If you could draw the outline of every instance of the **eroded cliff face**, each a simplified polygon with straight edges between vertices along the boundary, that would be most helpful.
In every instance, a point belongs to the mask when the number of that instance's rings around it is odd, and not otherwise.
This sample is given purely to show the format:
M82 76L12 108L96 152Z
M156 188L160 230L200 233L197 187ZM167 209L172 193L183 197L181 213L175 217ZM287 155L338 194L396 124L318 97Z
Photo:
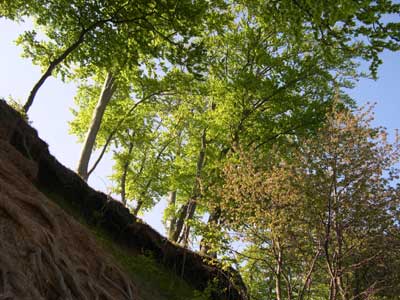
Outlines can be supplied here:
M143 299L140 286L113 257L94 238L93 233L58 206L48 194L57 195L67 202L86 223L98 227L112 237L114 243L135 254L148 253L164 268L181 277L195 290L204 291L212 281L215 289L210 292L211 298L225 300L247 299L245 288L239 276L232 270L227 272L207 263L207 258L182 248L171 243L146 224L139 222L118 202L110 199L102 193L93 190L73 172L63 166L49 153L47 145L39 139L36 131L32 128L13 110L4 101L0 100L0 299Z
M137 299L137 290L133 281L121 271L102 249L98 247L88 231L47 198L32 185L31 180L36 178L38 170L37 165L23 156L5 141L0 141L0 295L1 299L132 299Z

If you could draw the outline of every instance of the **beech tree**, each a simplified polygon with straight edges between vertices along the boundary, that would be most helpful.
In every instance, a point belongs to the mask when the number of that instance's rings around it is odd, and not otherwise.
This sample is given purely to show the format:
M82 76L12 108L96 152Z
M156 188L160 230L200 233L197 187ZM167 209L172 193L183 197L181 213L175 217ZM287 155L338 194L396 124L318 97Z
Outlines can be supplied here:
M215 120L207 120L208 135L217 128L218 137L209 138L212 142L206 143L209 149L214 149L223 155L213 154L208 150L206 156L211 155L214 160L206 159L206 169L215 173L203 172L202 185L206 187L205 178L212 178L218 182L218 165L236 144L248 150L253 146L267 150L275 142L284 142L287 135L308 134L323 121L325 112L336 87L350 86L353 79L363 75L356 72L356 59L362 58L371 62L370 75L374 76L379 62L378 54L383 48L398 49L397 34L394 29L399 25L388 22L386 30L382 28L381 14L376 11L394 13L399 9L398 5L389 3L376 5L367 0L358 6L347 1L337 8L335 4L327 2L323 4L298 1L285 1L277 3L266 1L256 3L250 2L233 3L232 10L238 14L223 34L210 34L206 42L210 64L203 96L204 102L210 99L215 103ZM178 219L185 219L185 209L189 204L189 198L179 207L179 201L174 203ZM197 203L211 201L215 195L206 200L203 195L197 198ZM180 235L176 232L175 237Z
M38 39L34 31L26 33L19 39L27 55L44 68L44 80L52 74L81 81L76 100L79 105L70 129L85 143L77 172L86 180L105 152L113 144L115 167L112 177L123 201L136 201L135 214L142 208L149 209L161 197L170 194L170 206L167 210L166 219L172 239L189 246L191 237L213 235L207 229L224 222L226 216L218 205L220 196L211 191L224 183L221 168L236 150L270 153L273 146L290 144L295 140L314 134L323 123L335 92L349 86L360 76L376 76L382 50L399 50L399 22L386 22L386 17L399 14L400 6L392 1L303 1L299 0L267 1L128 1L123 3L110 1L3 1L0 5L0 15L15 19L25 16L32 16L48 37L44 40ZM89 170L89 161L93 148L102 148L101 155ZM369 75L359 72L357 68L359 60L367 61L370 65ZM205 213L209 213L209 224L203 224L202 219ZM281 155L286 157L292 154L289 146ZM203 249L211 248L204 238ZM63 15L71 16L64 21ZM349 104L350 99L342 94ZM217 205L209 206L210 201Z
M39 38L35 30L28 31L21 35L17 42L23 46L25 56L31 58L34 63L43 67L45 72L33 88L23 108L28 111L40 86L55 72L65 78L74 71L74 67L91 65L108 70L108 78L114 72L118 72L121 67L133 67L144 62L139 57L149 55L155 58L167 57L172 60L180 60L183 56L178 57L182 49L167 50L170 44L178 45L177 34L182 46L196 33L197 27L203 19L207 6L204 1L172 3L127 1L123 3L110 1L30 1L20 1L2 1L0 8L0 15L16 20L20 20L24 17L32 17L39 30L46 34L46 39Z
M188 58L187 52L196 52L197 46L193 39L207 23L207 12L209 5L216 9L220 7L218 3L203 1L169 2L171 3L128 1L124 3L103 2L59 1L25 2L18 5L6 1L2 6L0 12L6 16L13 18L24 16L33 17L48 39L44 40L37 39L35 31L27 32L20 37L19 43L23 45L26 56L32 57L33 62L46 68L44 73L32 90L23 110L28 111L38 90L48 77L57 71L64 77L75 77L82 74L86 77L94 75L96 71L106 72L105 79L91 123L87 133L78 166L78 173L86 180L88 175L87 170L90 157L105 109L117 87L121 72L133 70L139 67L150 69L154 68L156 59L172 64L178 63L191 70L194 65L194 55ZM84 67L84 71L76 72L75 66ZM64 21L63 15L70 17Z
M397 270L400 266L399 187L394 184L399 172L393 166L399 159L398 143L387 143L384 129L370 127L369 112L350 112L355 103L342 91L362 76L376 78L380 61L379 54L386 49L397 51L400 45L400 4L387 0L331 1L284 0L240 1L113 1L49 0L39 1L5 0L0 3L0 15L17 21L30 16L44 37L32 30L21 35L17 42L24 48L24 55L43 68L43 74L33 88L24 107L28 112L39 89L49 76L58 76L65 80L76 80L79 84L71 130L84 144L77 172L86 181L106 152L113 150L114 169L111 178L114 190L135 216L152 208L161 198L169 196L164 218L170 239L187 247L199 245L202 253L214 257L221 255L228 263L236 265L247 282L253 299L394 299L400 292ZM360 61L368 62L370 71L363 73L357 68ZM89 161L94 149L100 149L100 155L89 168Z

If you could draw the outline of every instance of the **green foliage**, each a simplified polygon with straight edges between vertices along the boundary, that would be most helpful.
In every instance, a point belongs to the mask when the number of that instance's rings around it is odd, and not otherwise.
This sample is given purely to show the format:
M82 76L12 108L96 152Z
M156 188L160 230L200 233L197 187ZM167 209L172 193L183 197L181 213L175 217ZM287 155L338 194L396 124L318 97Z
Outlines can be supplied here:
M279 153L271 152L265 156L252 153L242 153L239 161L228 164L225 170L225 184L221 190L220 205L225 214L224 231L234 231L230 235L231 239L241 241L245 250L235 253L239 257L243 275L248 282L254 299L267 299L266 289L277 299L338 299L351 299L355 297L381 299L386 296L395 297L399 286L391 274L398 264L397 237L400 229L397 214L399 207L399 185L395 185L400 171L394 166L399 162L400 148L398 141L392 144L387 142L385 129L370 127L371 118L369 109L355 114L335 106L327 116L327 123L318 131L316 137L300 139L298 147L284 160ZM367 270L376 274L369 277ZM232 241L227 240L226 250ZM388 262L387 255L394 259Z
M55 73L65 80L73 79L79 82L74 119L70 124L71 132L83 141L90 124L106 74L114 73L117 88L106 108L94 148L113 152L114 167L111 176L114 192L121 194L121 200L136 203L135 213L150 209L170 192L176 192L177 198L165 211L166 224L172 228L182 220L191 234L189 239L194 244L200 235L209 252L227 256L230 263L238 262L256 300L266 298L265 290L277 294L276 273L280 274L278 286L287 287L294 296L301 298L307 292L320 300L329 293L324 272L311 270L319 280L310 291L305 280L309 266L322 264L322 233L327 229L319 221L326 218L326 192L332 176L324 171L332 155L330 145L347 144L344 161L339 178L355 177L361 169L379 181L371 182L372 190L367 189L368 179L358 185L351 183L354 199L382 192L393 193L376 168L369 174L354 154L363 151L376 159L377 152L372 141L378 133L363 123L356 132L364 143L358 144L348 136L335 132L337 140L331 140L321 133L321 128L328 130L332 109L342 112L355 104L344 91L362 76L376 77L380 61L379 54L386 49L396 51L400 48L399 4L392 1L352 0L311 1L307 0L257 1L131 1L3 1L0 5L0 15L17 20L28 15L36 21L37 29L22 34L18 41L27 57L45 69L76 44L76 48L56 64ZM354 210L360 215L346 215L353 223L363 214L377 230L388 222L380 210L359 204ZM251 245L240 259L226 249L233 237ZM348 264L373 254L360 251L354 257L339 264ZM360 61L369 62L369 73L363 73L358 69ZM350 235L344 240L355 247L359 237ZM346 281L350 286L360 280L347 273ZM364 160L384 168L385 161L370 161L367 156ZM338 241L331 243L328 251L337 251ZM277 269L276 256L286 263ZM372 270L370 265L362 273L364 277ZM371 251L380 251L368 241ZM393 266L398 263L398 257L394 253ZM220 193L228 183L234 186ZM334 101L338 98L344 100L340 105ZM184 211L190 204L193 212ZM227 181L226 172L234 176ZM268 272L267 281L260 282ZM36 31L44 32L44 39ZM384 219L375 219L375 213ZM360 223L357 228L365 232Z
M170 219L179 215L179 210L200 188L195 217L191 228L208 228L200 223L201 218L209 208L208 201L218 202L210 187L221 185L221 169L227 159L226 155L239 146L244 151L268 152L274 144L282 145L282 155L290 155L286 146L298 142L298 137L313 135L324 120L336 92L352 106L352 101L340 89L352 86L353 81L364 74L357 72L357 61L361 58L371 62L371 76L375 75L379 60L377 55L385 48L396 50L396 34L392 25L382 23L380 14L397 12L400 7L387 3L374 6L368 0L353 6L346 0L337 8L335 3L328 2L324 5L305 1L281 1L279 5L266 1L257 2L247 1L238 3L233 1L228 10L219 10L211 5L205 26L199 30L193 52L187 53L187 59L197 57L197 69L172 64L170 58L158 60L144 60L146 65L130 72L123 72L124 83L108 108L97 139L98 147L104 144L119 118L145 95L161 92L137 107L131 117L120 126L113 140L115 144L114 191L120 192L124 190L128 199L140 204L142 209L150 209L169 191L177 191L177 202L167 209L166 216ZM82 86L77 99L80 103L71 127L74 133L83 138L97 98L101 80L95 85ZM201 146L200 139L203 129L207 132L205 162L198 175L197 161ZM225 16L216 23L215 14ZM387 26L392 29L374 35ZM379 23L379 29L373 30L372 26Z
M95 67L108 69L118 66L134 67L153 57L166 58L170 61L178 61L182 58L179 52L172 48L168 49L168 45L173 45L176 41L178 33L185 43L196 34L201 19L208 8L207 1L181 1L173 6L169 3L162 4L157 2L151 3L144 1L132 3L114 1L110 2L98 1L60 1L3 1L0 12L6 17L13 18L27 16L34 18L38 28L46 35L46 39L40 39L34 31L27 32L20 37L18 41L24 48L25 55L32 58L34 63L45 66L58 57L69 46L82 37L83 41L81 45L63 61L57 71L63 76L71 75L70 70L76 65L84 67ZM91 74L95 72L88 70Z

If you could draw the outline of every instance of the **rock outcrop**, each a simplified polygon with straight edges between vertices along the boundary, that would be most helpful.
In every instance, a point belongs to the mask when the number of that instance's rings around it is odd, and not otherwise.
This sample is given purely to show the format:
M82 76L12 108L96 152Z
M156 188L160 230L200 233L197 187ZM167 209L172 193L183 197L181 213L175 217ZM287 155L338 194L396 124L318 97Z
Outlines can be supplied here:
M149 226L134 218L122 204L91 188L76 174L62 165L49 153L47 144L40 139L36 131L2 100L0 102L0 299L139 299L138 288L135 283L104 249L97 244L90 231L77 221L53 201L46 194L58 195L70 204L88 224L95 224L113 238L113 242L136 253L150 253L157 262L183 278L194 289L202 291L208 287L210 282L216 282L216 288L211 292L212 299L235 300L247 299L244 285L239 275L233 270L223 271L216 266L207 263L207 258L178 246L170 242Z

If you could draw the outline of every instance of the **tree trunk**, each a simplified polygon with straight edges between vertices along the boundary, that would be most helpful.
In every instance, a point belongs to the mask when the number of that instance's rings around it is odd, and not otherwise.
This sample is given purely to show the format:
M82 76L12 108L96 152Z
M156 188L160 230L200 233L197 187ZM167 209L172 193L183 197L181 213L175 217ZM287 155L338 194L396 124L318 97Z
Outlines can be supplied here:
M309 269L306 275L304 280L302 289L301 289L299 294L298 299L301 300L305 299L305 296L306 292L310 290L311 286L311 278L314 271L317 260L318 259L320 255L322 250L321 245L319 245L316 253L310 264L310 265Z
M179 238L181 234L188 208L189 203L187 203L181 207L178 212L178 217L174 226L174 231L172 234L172 241L177 242L178 242Z
M85 38L86 34L98 27L103 25L112 20L112 18L107 18L109 19L100 20L94 23L88 27L83 29L80 33L76 41L72 44L66 49L56 58L52 61L50 63L47 69L36 84L34 86L30 92L30 94L26 102L23 107L24 111L27 112L30 108L38 91L47 79L47 78L51 76L55 68L59 65L74 51L83 43Z
M277 259L276 257L277 262L276 269L275 286L276 298L277 300L281 300L282 298L282 292L281 288L282 282L281 283L282 271L282 253L279 242L276 242L277 250Z
M138 213L140 210L143 204L143 201L139 200L137 203L136 207L133 212L133 216L136 218L138 214Z
M124 205L125 207L126 205L126 180L127 174L131 160L130 158L129 158L132 152L133 148L133 142L130 142L129 145L128 153L128 157L123 166L123 173L121 179L121 200Z
M176 242L180 239L186 247L188 236L189 238L190 225L186 224L184 229L184 222L192 219L196 210L197 205L197 201L200 196L200 187L201 173L203 169L206 155L206 142L207 130L204 128L201 137L201 146L198 159L197 158L196 176L193 188L192 195L188 201L185 205L181 207L178 219L172 241Z
M23 107L23 111L24 110L26 114L29 110L34 101L34 99L38 91L47 79L47 78L51 76L54 69L64 61L69 55L71 53L76 49L83 43L85 34L86 34L88 30L83 30L85 31L82 31L78 39L71 45L58 57L52 61L51 62L45 72L34 86L30 92L29 96L26 102Z
M178 191L174 190L169 192L168 205L169 209L172 205L173 209L173 213L174 212L170 217L169 224L167 219L168 232L168 236L169 240L175 241L178 240L174 238L174 235L176 231L177 223L176 201L177 192ZM178 131L177 137L176 142L177 140L176 149L176 157L179 157L181 154L182 138L181 140L182 131Z
M186 218L186 223L185 225L182 233L180 242L182 243L182 246L186 248L188 244L188 242L190 231L190 224L187 222L193 219L194 215L197 205L197 197L194 198L191 198L189 201Z
M116 85L115 80L111 72L108 72L100 95L99 100L95 109L92 117L92 121L88 130L82 150L77 170L77 172L86 182L88 178L88 166L90 158L95 142L97 134L100 128L101 123L105 110L113 95L116 89Z
M218 207L210 213L207 223L208 227L214 227L215 224L217 224L220 218L221 214L221 209ZM211 248L208 242L203 238L202 239L200 243L200 253L204 255L207 255L214 258L217 258L217 254L214 252L209 250L211 249Z
M175 213L171 218L168 225L168 237L171 241L175 230L176 221L176 218ZM176 191L170 191L168 197L168 207L175 207L176 203Z

